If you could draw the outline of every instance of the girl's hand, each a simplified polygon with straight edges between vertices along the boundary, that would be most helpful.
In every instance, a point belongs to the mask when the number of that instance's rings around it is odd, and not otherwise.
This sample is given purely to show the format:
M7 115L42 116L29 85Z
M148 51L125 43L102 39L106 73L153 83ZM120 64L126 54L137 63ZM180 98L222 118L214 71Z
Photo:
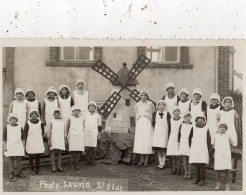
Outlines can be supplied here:
M47 121L43 120L43 125L46 126L46 122Z
M3 148L5 153L6 151L7 153L7 147L6 146Z

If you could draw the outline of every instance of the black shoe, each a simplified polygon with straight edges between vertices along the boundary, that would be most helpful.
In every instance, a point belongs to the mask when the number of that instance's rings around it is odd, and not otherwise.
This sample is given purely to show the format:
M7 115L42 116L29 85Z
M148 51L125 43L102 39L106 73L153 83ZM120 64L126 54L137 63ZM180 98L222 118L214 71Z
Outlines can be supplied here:
M194 184L198 184L200 181L200 179L196 179L193 183Z
M73 168L75 168L75 170L80 170L80 169L77 165Z
M39 168L37 168L36 171L36 175L42 175Z
M173 169L172 172L172 174L176 174L177 173L177 169Z
M11 179L14 179L14 172L11 172L9 178L9 179L13 180Z
M37 175L36 174L32 168L30 171L30 175L35 176L33 175Z
M205 185L205 179L201 179L198 185L201 186Z
M177 175L181 175L181 170L179 169L177 169Z
M19 171L16 176L16 177L25 178L27 177L20 171Z
M54 173L56 173L56 168L52 168L51 172Z
M56 169L60 172L64 172L65 171L61 168Z

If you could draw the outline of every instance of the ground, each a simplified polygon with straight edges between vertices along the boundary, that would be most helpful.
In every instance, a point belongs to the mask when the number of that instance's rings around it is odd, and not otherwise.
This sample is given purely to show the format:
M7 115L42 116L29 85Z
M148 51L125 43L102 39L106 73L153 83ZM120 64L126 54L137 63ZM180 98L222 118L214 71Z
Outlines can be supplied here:
M68 163L64 161L63 165L66 172L60 173L51 173L49 165L44 165L40 168L43 175L56 176L59 181L59 176L73 176L105 178L119 178L128 179L128 191L212 191L214 188L216 183L215 180L215 175L213 171L207 171L206 173L207 185L200 187L197 185L192 184L193 179L188 181L183 179L183 175L180 176L171 174L171 169L170 165L166 170L158 170L155 168L158 162L152 162L148 168L141 168L136 165L127 165L122 163L115 165L105 164L99 161L96 162L96 166L88 166L84 165L84 159L81 159L80 164L79 163L81 169L78 171L72 170L68 170ZM23 172L27 177L23 179L17 178L17 182L10 182L8 178L8 163L6 158L4 158L3 169L3 190L6 192L13 192L11 191L20 192L29 191L29 182L30 176L28 168L24 168ZM231 188L232 191L242 191L242 170L237 175L237 179L235 183L232 183ZM225 186L224 177L222 177L222 190ZM239 161L239 167L241 170L241 161Z

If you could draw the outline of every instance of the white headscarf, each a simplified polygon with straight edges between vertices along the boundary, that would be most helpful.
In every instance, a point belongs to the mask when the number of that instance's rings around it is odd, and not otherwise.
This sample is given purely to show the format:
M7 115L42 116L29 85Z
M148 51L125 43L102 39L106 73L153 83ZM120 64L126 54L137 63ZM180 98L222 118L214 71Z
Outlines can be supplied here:
M197 122L197 118L203 118L205 123L206 121L206 117L203 115L201 114L195 117L195 122Z
M220 102L218 103L222 102L220 100L220 95L218 93L214 93L210 95L210 100L209 101L211 105L211 99L216 99Z
M80 110L81 113L81 108L79 106L75 105L74 104L71 108L71 112L73 112L75 110Z
M183 92L187 94L189 97L189 90L186 88L182 88L179 93L179 97L182 92Z
M165 87L165 90L166 92L169 87L173 87L175 91L176 89L176 88L174 84L170 82L168 83L167 83Z
M195 88L197 89L194 89L192 93L192 97L193 97L195 93L200 94L202 98L202 90L199 88Z
M82 82L84 85L84 89L85 87L85 81L82 79L78 79L76 82L76 86L77 90L79 88L77 86L79 82Z
M21 88L17 88L15 89L14 98L17 99L16 96L17 93L22 93L24 97L25 94L23 89Z
M222 124L226 125L228 131L228 123L225 121L219 121L217 127L218 125L218 127Z
M225 104L225 100L229 99L231 101L232 105L231 105L233 109L235 105L234 102L233 98L230 96L226 96L222 101L222 103L221 103L223 107L225 107L224 104Z
M61 114L61 109L58 107L53 110L53 114L57 111L59 111Z
M95 101L90 101L88 104L88 108L90 104L91 106L91 104L95 106L97 111L97 105Z
M183 113L183 119L187 114L188 116L188 114L192 116L191 112L189 111L187 111Z
M31 109L29 113L29 117L31 117L31 113L36 112L38 116L39 117L40 117L39 112L37 110L33 109Z
M173 111L174 113L175 110L179 110L181 113L180 107L178 106L174 106Z
M34 98L36 95L36 93L34 89L30 87L31 88L28 88L25 94L25 97L27 97L27 93L32 91L34 94Z
M140 92L140 97L143 93L144 94L148 96L149 93L148 92L146 89L142 89Z
M167 110L167 105L165 101L163 100L159 100L156 105L157 110L158 108L159 103L163 103L165 106L165 110Z
M63 84L59 86L59 94L62 88L67 88L67 89L70 94L70 90L68 86L64 84Z
M10 118L13 117L17 119L17 124L18 122L18 115L14 113L10 113L7 119L7 122L11 123L10 122Z
M56 97L57 95L57 91L55 87L49 87L45 93L46 96L48 96L48 93L51 92L52 92L56 93Z

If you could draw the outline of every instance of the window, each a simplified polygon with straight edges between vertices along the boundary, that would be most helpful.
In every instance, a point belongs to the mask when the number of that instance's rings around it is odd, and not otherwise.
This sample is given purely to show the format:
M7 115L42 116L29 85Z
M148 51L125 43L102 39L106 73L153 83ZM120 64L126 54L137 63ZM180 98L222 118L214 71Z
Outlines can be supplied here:
M126 99L125 102L125 106L130 106L130 99Z
M164 62L175 63L180 62L180 48L178 47L147 47L147 56L151 61L156 62Z
M117 114L115 112L113 115L113 118L117 118Z
M130 126L131 128L135 128L135 117L130 117Z
M60 50L59 54L59 58L60 60L69 61L90 61L94 60L94 49L90 47L61 47Z

